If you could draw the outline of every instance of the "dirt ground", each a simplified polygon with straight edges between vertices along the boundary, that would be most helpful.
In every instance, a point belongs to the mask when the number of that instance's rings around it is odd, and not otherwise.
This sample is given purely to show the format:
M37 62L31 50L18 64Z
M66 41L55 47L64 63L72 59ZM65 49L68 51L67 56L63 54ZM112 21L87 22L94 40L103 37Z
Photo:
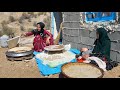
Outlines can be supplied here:
M51 78L51 75L47 77L41 75L37 66L36 61L34 58L30 60L16 61L11 61L7 60L5 53L8 49L9 48L0 48L0 78ZM34 37L28 37L24 38L21 38L20 42L20 46L27 46L32 47L32 42ZM60 75L58 74L54 75L52 75L52 79L53 77L56 78Z
M59 78L59 74L51 75L47 77L41 75L38 69L36 62L34 58L30 60L18 61L11 61L7 60L5 53L8 49L9 48L0 48L0 78ZM103 78L119 78L120 76L120 65L118 65L118 66L109 71L106 71L104 74ZM32 41L33 37L28 37L30 38L25 38L27 39L23 38L21 39L21 43L22 43L26 44L23 46L32 46ZM29 44L28 42L29 40Z

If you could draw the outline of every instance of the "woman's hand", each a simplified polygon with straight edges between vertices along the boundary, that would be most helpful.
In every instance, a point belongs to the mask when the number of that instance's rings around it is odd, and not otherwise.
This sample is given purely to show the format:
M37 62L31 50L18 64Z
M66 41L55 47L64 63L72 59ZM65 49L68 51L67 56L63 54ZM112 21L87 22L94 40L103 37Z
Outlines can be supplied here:
M82 58L86 60L89 56L88 54L84 54L86 55L82 55Z
M90 63L90 61L86 60L84 61L82 62L84 63Z
M83 57L81 56L80 56L76 59L81 59Z
M49 45L50 43L49 39L51 38L49 36L46 41L46 45Z
M23 33L22 32L21 37L26 37L26 35L27 34Z

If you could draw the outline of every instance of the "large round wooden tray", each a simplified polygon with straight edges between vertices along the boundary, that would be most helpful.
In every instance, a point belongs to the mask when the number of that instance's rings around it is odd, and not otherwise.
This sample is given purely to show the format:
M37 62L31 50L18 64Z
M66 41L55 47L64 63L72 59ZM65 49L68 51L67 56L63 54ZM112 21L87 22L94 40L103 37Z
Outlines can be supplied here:
M104 74L104 71L98 67L92 64L84 63L66 63L68 64L64 64L61 69L62 72L61 73L64 78L102 78Z
M49 45L51 46L46 46L44 49L47 51L59 51L64 50L64 46L62 45Z

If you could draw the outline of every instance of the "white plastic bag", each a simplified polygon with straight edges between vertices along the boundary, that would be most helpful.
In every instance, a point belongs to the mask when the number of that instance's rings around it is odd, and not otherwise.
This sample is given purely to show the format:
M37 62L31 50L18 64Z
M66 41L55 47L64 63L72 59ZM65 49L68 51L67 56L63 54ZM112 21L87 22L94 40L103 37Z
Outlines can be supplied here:
M71 44L66 44L68 45L64 45L64 49L67 50L67 51L71 49Z
M3 47L4 48L8 46L7 41L9 38L7 35L3 35L0 39L1 47Z

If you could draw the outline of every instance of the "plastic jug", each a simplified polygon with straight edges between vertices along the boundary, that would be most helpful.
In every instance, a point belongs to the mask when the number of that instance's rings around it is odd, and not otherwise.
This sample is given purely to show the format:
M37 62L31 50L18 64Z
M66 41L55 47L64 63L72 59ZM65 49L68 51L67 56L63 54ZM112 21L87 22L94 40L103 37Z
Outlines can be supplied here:
M0 37L0 43L1 47L6 48L4 47L8 47L7 40L10 38L6 35L2 35L4 36Z

